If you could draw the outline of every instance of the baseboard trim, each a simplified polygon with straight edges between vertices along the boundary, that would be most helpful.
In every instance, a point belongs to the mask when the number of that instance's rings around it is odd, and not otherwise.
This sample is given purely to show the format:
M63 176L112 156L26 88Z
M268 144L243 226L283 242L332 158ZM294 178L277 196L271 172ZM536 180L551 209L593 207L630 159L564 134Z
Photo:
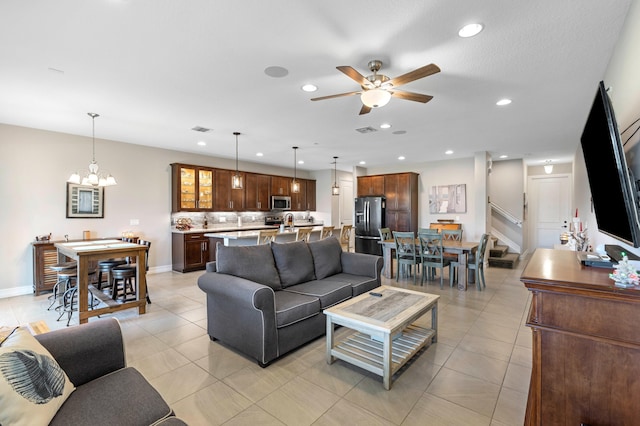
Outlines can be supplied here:
M14 287L6 289L0 289L0 299L19 296L33 294L33 286L22 286L20 287Z

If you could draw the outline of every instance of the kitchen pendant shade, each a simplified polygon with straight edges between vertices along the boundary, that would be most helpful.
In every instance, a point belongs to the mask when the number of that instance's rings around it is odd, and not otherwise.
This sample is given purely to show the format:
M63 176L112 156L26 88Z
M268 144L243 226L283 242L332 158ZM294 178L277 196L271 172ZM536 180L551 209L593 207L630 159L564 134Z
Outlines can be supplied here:
M339 187L337 183L337 161L338 157L334 155L334 163L333 161L334 167L334 182L332 186L332 195L337 197L340 193Z
M294 176L292 181L291 188L292 193L299 193L300 191L300 184L297 180L296 178L297 166L297 152L298 146L293 146L295 147L292 147L294 151Z
M242 177L239 173L238 164L238 136L242 133L238 132L234 132L235 137L236 157L236 168L235 175L233 175L231 181L231 185L232 189L242 189L243 187Z

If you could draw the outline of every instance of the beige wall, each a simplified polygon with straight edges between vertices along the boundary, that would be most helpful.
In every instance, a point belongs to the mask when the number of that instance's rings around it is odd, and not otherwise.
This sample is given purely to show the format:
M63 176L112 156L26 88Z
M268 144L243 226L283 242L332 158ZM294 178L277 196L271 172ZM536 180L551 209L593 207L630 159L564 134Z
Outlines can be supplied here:
M66 181L73 170L87 167L91 159L91 138L0 124L0 229L4 242L0 247L0 257L3 261L3 276L0 282L0 298L30 292L32 287L32 243L37 235L52 233L52 239L63 239L65 234L71 239L82 238L82 231L89 230L94 237L120 236L123 231L131 230L151 241L150 264L152 272L170 270L171 263L170 198L170 164L174 162L235 169L235 159L224 159L123 143L96 139L96 159L101 168L110 171L116 178L119 185L105 188L105 219L67 219L65 214L66 202ZM252 163L240 162L240 170L291 176L292 170ZM299 171L298 177L313 178L308 172ZM139 219L139 226L130 226L130 219Z

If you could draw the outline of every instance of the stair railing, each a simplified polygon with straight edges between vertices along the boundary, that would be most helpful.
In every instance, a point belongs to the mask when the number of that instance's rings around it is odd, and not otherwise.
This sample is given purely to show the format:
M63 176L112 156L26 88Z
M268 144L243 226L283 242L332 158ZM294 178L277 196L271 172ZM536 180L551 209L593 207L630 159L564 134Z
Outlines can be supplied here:
M522 220L516 217L505 209L496 204L492 202L488 203L493 211L499 214L504 217L512 223L521 228L522 228Z

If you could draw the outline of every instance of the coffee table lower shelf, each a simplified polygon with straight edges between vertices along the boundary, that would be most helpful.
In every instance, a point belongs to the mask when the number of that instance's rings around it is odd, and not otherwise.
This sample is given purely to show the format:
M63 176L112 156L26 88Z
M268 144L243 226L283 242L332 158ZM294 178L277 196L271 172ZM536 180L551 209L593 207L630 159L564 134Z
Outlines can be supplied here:
M336 344L331 350L331 356L343 360L380 376L384 376L384 347L383 343L362 332L357 332ZM419 351L429 343L436 333L433 329L424 328L416 325L410 325L403 331L401 335L392 341L392 351L390 375L394 374Z

